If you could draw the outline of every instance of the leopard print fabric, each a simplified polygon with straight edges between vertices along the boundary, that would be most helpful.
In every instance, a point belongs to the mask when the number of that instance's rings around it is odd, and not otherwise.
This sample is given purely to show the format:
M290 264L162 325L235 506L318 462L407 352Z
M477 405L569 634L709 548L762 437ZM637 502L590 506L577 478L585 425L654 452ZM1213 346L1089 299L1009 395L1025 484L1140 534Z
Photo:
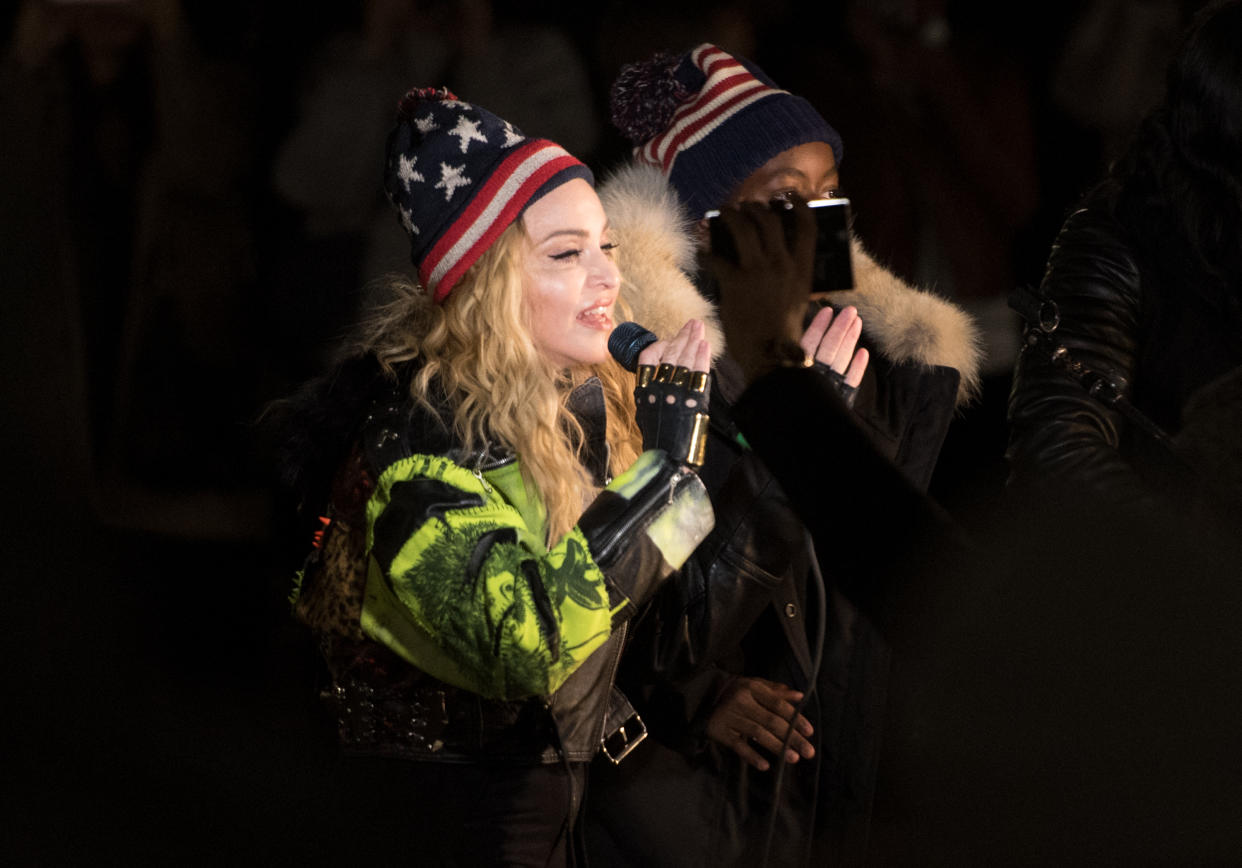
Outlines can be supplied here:
M328 516L331 520L324 532L321 544L306 569L301 592L294 606L295 617L318 633L328 633L356 640L364 639L360 624L367 570L365 546L365 505L373 488L373 481L363 465L361 453L355 452L335 478Z

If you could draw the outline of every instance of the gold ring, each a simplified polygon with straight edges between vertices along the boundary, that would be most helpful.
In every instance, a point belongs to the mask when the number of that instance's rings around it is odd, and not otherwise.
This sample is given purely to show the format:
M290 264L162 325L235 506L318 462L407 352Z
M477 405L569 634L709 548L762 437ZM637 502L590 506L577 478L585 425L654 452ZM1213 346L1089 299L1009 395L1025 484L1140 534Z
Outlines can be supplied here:
M688 368L681 366L677 366L674 370L671 381L671 385L679 387L685 386L688 382L690 377L690 372Z
M661 363L657 369L654 378L657 383L668 383L674 370L674 366L669 363Z
M641 388L647 387L651 382L654 376L656 369L654 365L639 365L636 371L637 382L637 386Z
M704 413L696 413L686 455L686 462L694 467L701 467L704 462L708 439L710 416Z
M709 379L709 373L702 371L693 371L690 381L690 390L701 393L706 391Z

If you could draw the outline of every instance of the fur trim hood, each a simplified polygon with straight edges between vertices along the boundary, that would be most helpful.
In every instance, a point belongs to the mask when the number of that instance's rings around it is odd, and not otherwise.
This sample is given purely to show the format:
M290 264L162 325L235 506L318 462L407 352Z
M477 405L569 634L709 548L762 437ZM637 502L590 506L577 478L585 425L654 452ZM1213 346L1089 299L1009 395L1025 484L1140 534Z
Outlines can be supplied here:
M855 305L862 320L864 333L885 356L897 363L910 362L956 368L961 376L956 403L960 407L977 396L980 387L981 339L975 321L958 306L931 292L913 287L876 262L864 248L857 237L852 237L852 254L855 288L831 293L833 306Z
M622 274L621 297L633 317L662 338L671 337L690 316L704 319L715 357L724 353L724 337L714 306L698 293L690 277L696 270L693 226L660 169L632 162L612 173L597 190L610 220L612 236L618 244L618 264ZM854 305L860 313L868 340L891 361L954 367L962 375L957 400L959 408L975 396L979 388L981 352L979 332L971 317L952 303L932 293L911 286L877 263L855 237L852 244L855 289L832 293L833 306Z
M597 190L609 219L611 238L617 245L617 262L622 278L620 298L630 315L662 339L672 338L691 317L703 320L714 358L721 356L725 348L724 335L714 306L698 292L690 276L696 271L693 228L680 205L676 193L657 169L631 162L612 174Z

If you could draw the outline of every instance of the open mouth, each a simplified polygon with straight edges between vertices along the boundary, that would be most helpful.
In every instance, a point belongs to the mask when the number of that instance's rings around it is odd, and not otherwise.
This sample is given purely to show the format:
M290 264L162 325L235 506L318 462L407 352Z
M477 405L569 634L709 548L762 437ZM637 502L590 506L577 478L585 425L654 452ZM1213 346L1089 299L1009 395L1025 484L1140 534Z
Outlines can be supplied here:
M578 321L589 328L601 330L611 330L614 325L609 305L598 305L581 311L577 317Z

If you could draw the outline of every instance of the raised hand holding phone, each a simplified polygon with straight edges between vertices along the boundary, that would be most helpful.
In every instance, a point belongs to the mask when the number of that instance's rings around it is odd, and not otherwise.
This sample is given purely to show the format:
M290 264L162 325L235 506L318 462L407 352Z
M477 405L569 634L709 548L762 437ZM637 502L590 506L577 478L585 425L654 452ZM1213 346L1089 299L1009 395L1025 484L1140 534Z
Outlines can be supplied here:
M768 204L750 203L707 213L710 248L702 254L702 265L712 279L730 354L739 362L748 383L776 366L818 363L838 381L857 387L867 363L866 350L854 351L862 329L856 313L851 307L837 315L822 311L804 328L810 301L832 290L852 286L848 228L848 199L819 200L815 209L797 198Z

